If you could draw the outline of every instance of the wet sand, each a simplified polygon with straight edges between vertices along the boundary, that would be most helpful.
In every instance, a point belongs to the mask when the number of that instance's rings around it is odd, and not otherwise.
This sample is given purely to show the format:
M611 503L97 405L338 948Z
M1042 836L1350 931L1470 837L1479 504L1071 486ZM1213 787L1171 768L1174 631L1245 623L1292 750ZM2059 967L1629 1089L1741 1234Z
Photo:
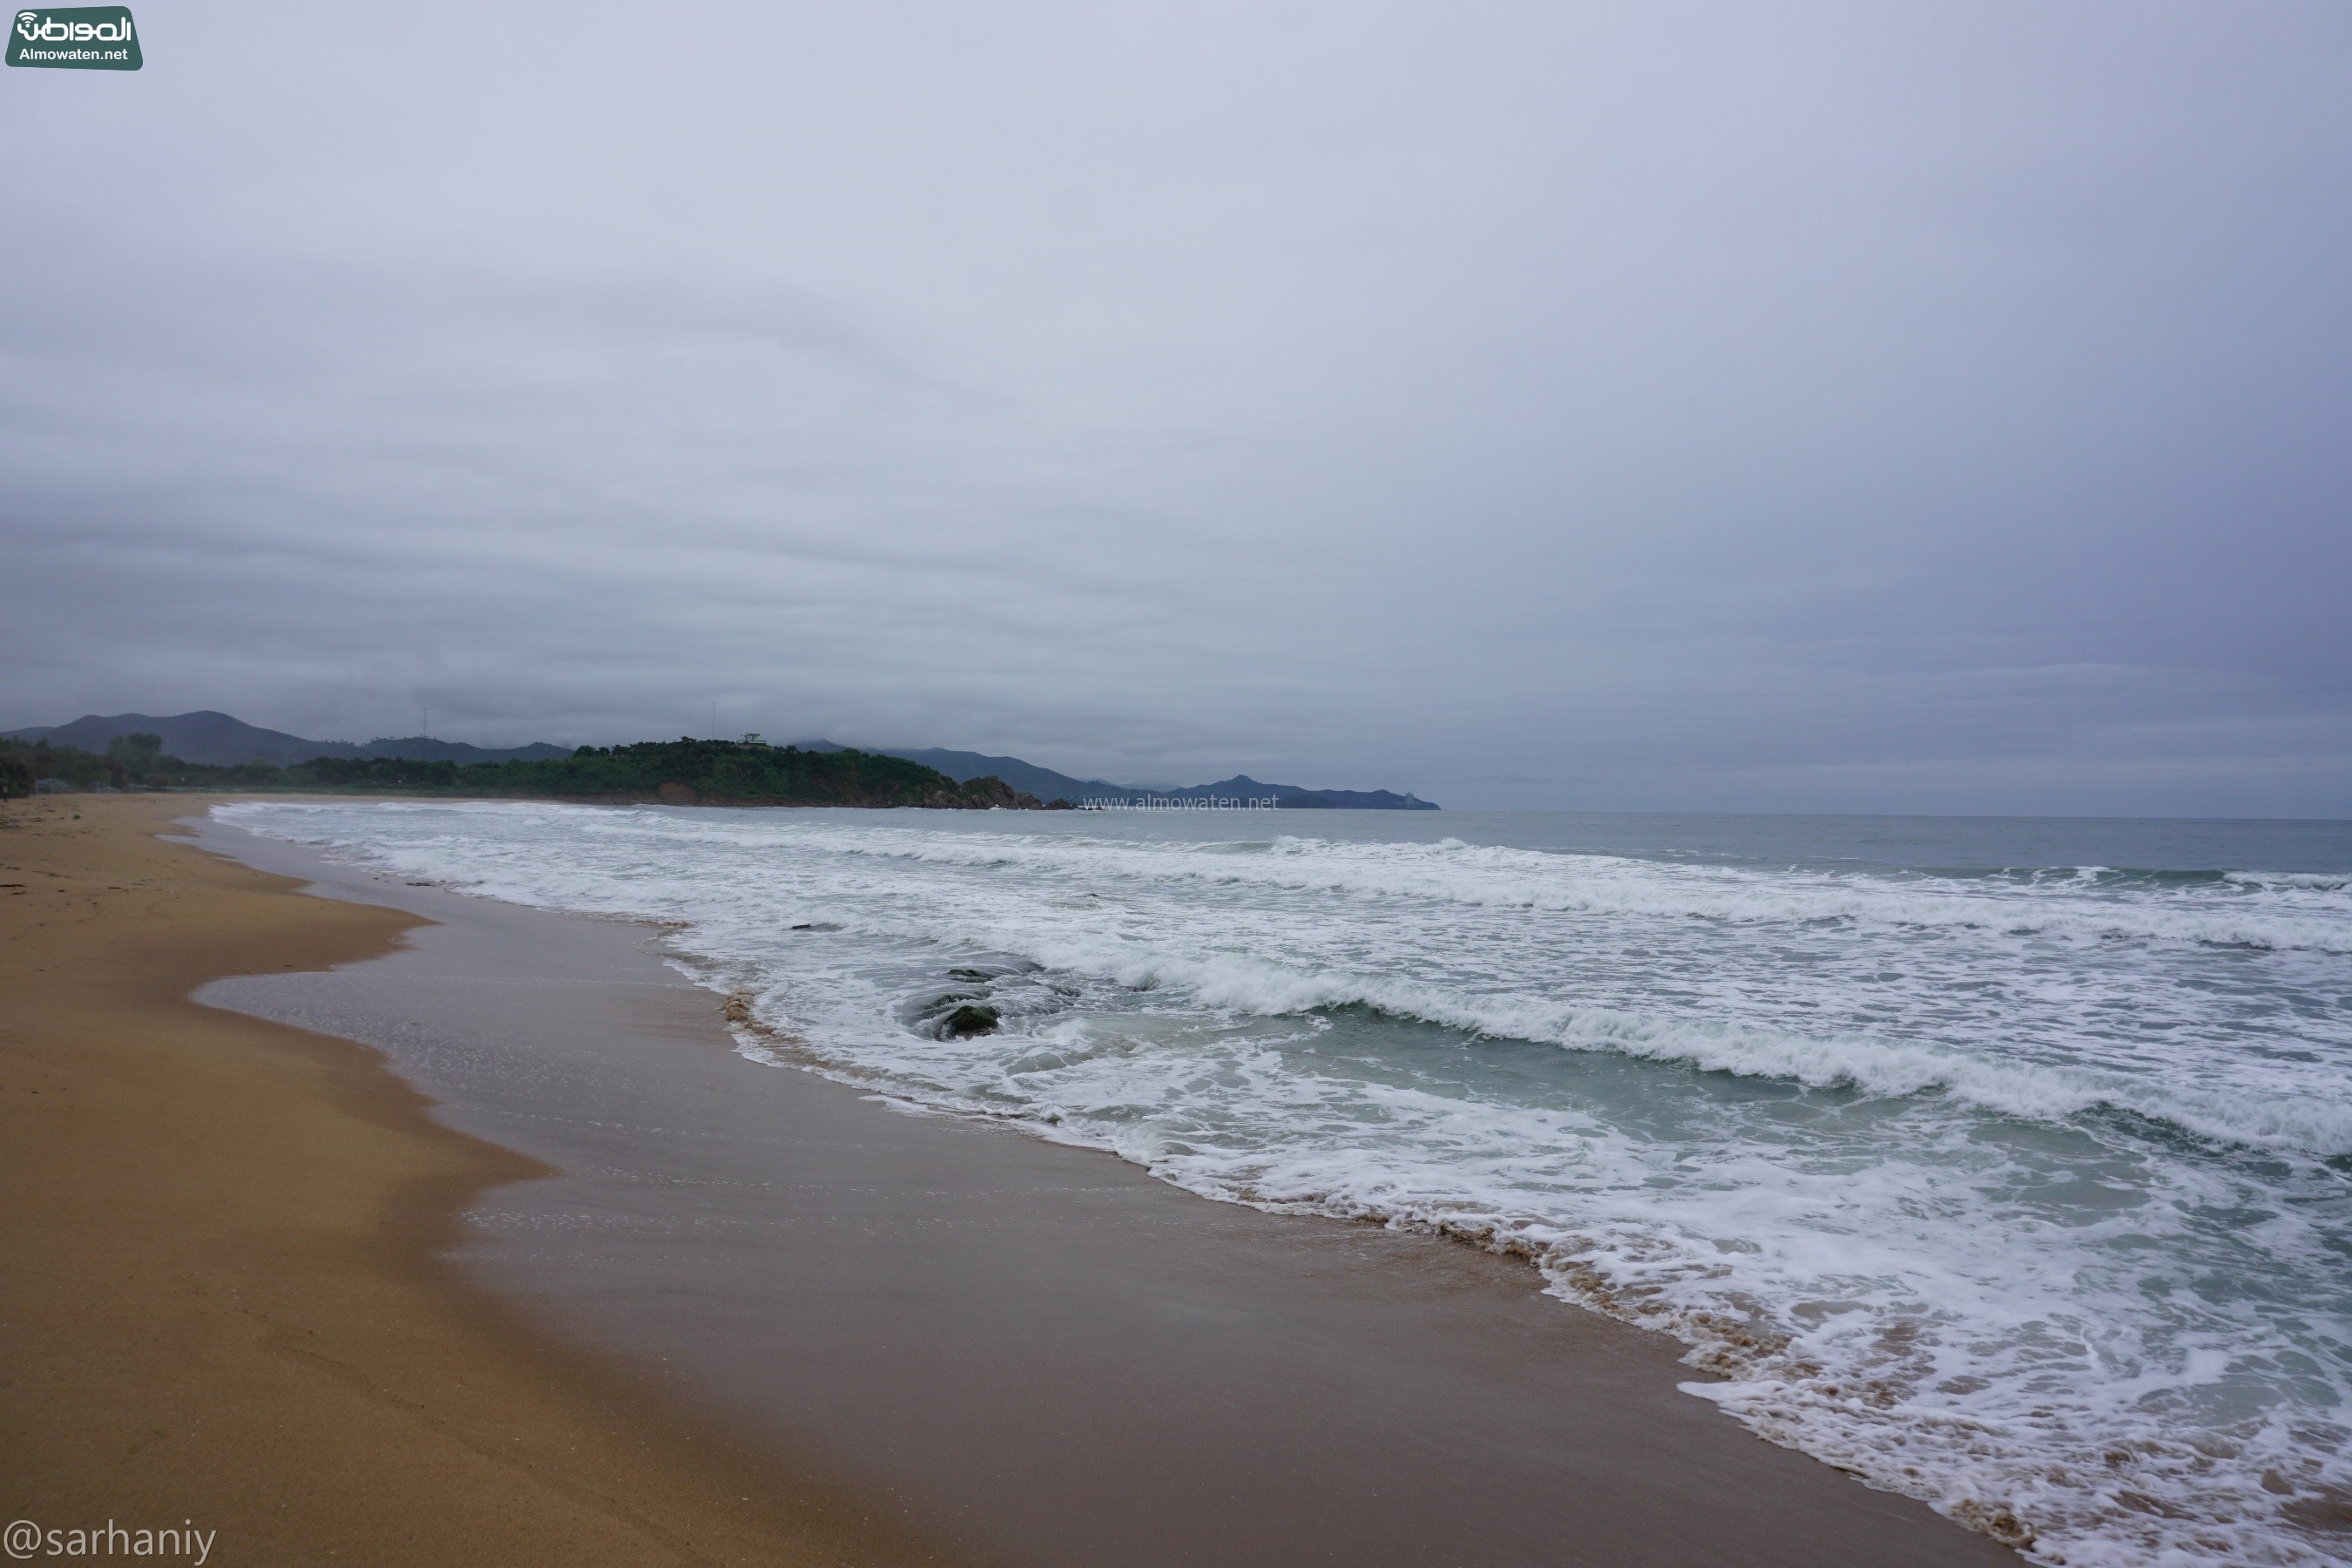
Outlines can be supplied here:
M208 823L203 842L268 870L317 879L322 894L430 918L392 955L324 973L280 973L211 984L205 1000L379 1046L450 1127L565 1173L484 1194L469 1209L458 1262L547 1343L615 1360L646 1402L689 1413L835 1480L845 1496L887 1500L890 1518L980 1558L1031 1564L2014 1564L2012 1553L1936 1515L1756 1437L1679 1388L1678 1346L1540 1295L1533 1270L1446 1241L1202 1202L1105 1154L1055 1146L1005 1129L902 1113L811 1074L752 1063L732 1050L716 998L665 967L648 928L528 911L329 866L307 852Z
M290 883L150 837L200 801L63 796L0 807L0 1519L64 1531L119 1526L98 1554L135 1553L140 1529L200 1531L207 1563L947 1563L957 1557L903 1528L887 1499L856 1496L796 1466L772 1433L755 1440L646 1389L631 1365L539 1335L448 1263L464 1207L551 1173L537 1161L449 1130L371 1049L191 1003L189 991L219 974L319 969L393 951L417 919L391 910L306 898Z

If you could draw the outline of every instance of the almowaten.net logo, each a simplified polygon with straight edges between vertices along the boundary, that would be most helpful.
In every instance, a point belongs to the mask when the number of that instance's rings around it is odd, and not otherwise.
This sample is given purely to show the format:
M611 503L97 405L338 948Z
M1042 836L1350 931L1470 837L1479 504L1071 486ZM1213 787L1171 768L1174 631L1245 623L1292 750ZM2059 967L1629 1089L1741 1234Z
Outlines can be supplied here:
M130 11L124 6L88 6L68 8L16 10L8 36L5 63L11 67L89 69L138 70L142 67L142 54Z

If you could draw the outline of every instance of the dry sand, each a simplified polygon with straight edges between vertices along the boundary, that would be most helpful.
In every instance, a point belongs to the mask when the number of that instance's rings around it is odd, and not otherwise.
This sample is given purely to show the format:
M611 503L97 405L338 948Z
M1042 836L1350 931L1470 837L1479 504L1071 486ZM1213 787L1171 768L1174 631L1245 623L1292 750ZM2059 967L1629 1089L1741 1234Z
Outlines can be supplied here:
M212 1563L938 1563L945 1557L853 1496L806 1479L712 1423L684 1421L590 1354L533 1341L443 1261L461 1207L488 1186L545 1174L538 1163L444 1128L370 1048L191 1004L190 990L220 974L322 968L388 952L415 916L299 896L293 884L151 837L200 801L54 796L0 808L0 1516L57 1528L193 1526L215 1532Z

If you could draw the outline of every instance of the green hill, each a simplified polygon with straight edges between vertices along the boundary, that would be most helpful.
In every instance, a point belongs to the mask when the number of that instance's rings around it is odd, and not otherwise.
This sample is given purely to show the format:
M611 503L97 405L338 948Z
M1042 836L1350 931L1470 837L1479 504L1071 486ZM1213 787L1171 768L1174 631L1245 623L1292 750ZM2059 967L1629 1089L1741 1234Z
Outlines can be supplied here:
M247 789L631 803L950 808L1039 808L1041 802L990 775L961 781L908 760L851 750L816 752L751 742L696 739L577 750L572 756L472 763L402 758L320 756L286 767L262 762L226 766L190 763L162 752L158 737L143 734L115 738L102 755L47 742L0 741L0 795L28 793L37 779L57 779L79 788Z

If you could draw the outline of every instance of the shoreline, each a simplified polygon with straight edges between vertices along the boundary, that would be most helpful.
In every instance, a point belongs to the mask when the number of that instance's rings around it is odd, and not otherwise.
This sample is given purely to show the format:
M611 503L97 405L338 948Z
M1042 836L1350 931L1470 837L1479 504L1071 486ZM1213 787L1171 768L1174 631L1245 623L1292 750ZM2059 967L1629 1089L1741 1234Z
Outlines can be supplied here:
M9 1267L0 1286L0 1509L45 1528L208 1531L211 1561L497 1561L524 1563L768 1562L909 1563L962 1561L876 1502L781 1461L778 1449L678 1406L613 1359L538 1334L449 1261L481 1194L553 1175L547 1163L454 1130L369 1047L195 1004L189 993L223 974L321 971L401 952L419 916L304 896L299 885L156 837L212 799L72 796L8 804L0 848L0 1227Z
M310 880L325 899L391 905L439 921L384 962L212 987L206 998L373 1043L442 1104L441 1121L572 1173L500 1192L471 1212L462 1263L546 1338L609 1352L717 1423L824 1461L856 1489L994 1557L1041 1563L1150 1563L2000 1564L2015 1555L1926 1509L1759 1439L1681 1388L1680 1346L1542 1296L1534 1270L1446 1239L1210 1204L1115 1159L992 1126L890 1113L840 1083L746 1060L721 1026L721 999L666 970L640 926L523 910L328 864L308 850L209 823L201 837L219 851Z

